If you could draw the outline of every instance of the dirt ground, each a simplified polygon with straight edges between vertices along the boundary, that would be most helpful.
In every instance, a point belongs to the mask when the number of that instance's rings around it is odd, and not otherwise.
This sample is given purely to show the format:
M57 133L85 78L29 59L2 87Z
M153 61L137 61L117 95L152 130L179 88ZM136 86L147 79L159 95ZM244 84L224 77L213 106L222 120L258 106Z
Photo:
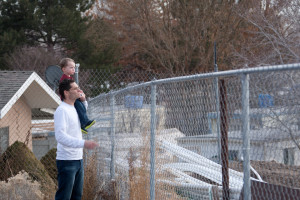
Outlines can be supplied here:
M294 188L300 188L300 166L290 166L275 162L276 161L265 162L267 161L251 161L251 166L256 170L263 180L269 183L277 185L281 185ZM243 171L242 164L242 162L230 162L229 165L230 168L241 172ZM251 173L251 177L257 178L254 173Z

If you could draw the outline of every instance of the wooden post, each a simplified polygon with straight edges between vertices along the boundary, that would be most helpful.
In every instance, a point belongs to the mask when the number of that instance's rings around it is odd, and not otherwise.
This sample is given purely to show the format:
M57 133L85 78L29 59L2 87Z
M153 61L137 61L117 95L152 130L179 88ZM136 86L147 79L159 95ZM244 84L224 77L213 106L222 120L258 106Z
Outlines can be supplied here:
M222 182L223 190L222 192L223 200L229 200L230 198L229 193L230 195L229 186L229 179L228 158L228 121L227 116L228 118L227 105L227 99L225 81L221 79L219 82L220 102L220 121L221 141L221 153L222 173Z

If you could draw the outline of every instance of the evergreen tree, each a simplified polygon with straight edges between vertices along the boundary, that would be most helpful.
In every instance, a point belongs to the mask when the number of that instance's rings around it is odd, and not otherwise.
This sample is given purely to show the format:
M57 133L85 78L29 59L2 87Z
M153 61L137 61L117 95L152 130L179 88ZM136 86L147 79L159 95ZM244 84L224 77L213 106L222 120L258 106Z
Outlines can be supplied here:
M116 39L118 38L117 33L112 27L113 26L104 19L97 18L92 20L87 30L84 35L84 39L79 44L79 50L73 54L75 58L76 57L83 67L88 68L94 68L109 69L111 72L111 68L117 69L114 65L118 60L121 54L120 49L121 49L120 42Z
M70 55L71 55L75 52L80 55L77 51L81 51L82 43L87 49L89 46L89 42L81 40L86 40L83 36L88 26L89 17L83 14L93 5L94 0L6 0L0 2L0 69L5 67L4 56L13 51L16 46L25 45L23 44L43 46L49 48L62 49Z

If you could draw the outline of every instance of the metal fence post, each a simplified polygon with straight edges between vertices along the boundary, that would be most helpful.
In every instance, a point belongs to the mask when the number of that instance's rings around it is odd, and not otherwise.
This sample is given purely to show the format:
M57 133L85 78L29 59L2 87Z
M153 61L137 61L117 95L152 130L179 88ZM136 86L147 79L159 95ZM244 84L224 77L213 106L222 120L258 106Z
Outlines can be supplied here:
M215 87L216 103L217 125L217 138L218 136L217 143L217 148L218 154L217 152L218 160L219 164L221 164L221 144L220 127L220 109L219 94L219 90L218 77L216 77L215 80Z
M75 65L75 72L74 77L75 81L79 87L79 80L78 76L79 72L79 68L80 64L78 63L76 64Z
M251 200L251 192L250 171L250 159L249 152L250 148L249 131L249 80L249 74L242 74L241 78L242 84L242 128L243 148L243 160L244 158L243 165L243 169L244 176L243 178L244 184L243 191L244 189L243 198L245 200Z
M115 178L115 121L114 123L115 119L114 107L115 105L115 96L116 95L112 94L110 100L110 105L111 123L111 128L110 126L111 134L110 132L111 138L111 154L110 171L111 180L114 180Z
M217 126L217 138L218 136L217 142L218 140L217 147L217 151L218 161L220 165L221 163L221 144L220 127L220 107L219 96L219 92L218 77L215 77L215 88L216 102ZM214 72L218 72L217 58L216 43L215 41L214 43Z
M156 122L156 85L153 81L151 84L151 113L150 130L151 134L150 143L150 200L154 200L155 198L155 140Z

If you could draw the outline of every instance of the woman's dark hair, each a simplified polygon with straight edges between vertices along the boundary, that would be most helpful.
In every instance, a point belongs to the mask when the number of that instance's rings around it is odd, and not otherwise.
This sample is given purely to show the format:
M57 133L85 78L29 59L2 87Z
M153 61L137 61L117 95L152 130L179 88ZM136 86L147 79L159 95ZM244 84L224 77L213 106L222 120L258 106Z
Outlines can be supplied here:
M75 82L74 80L70 79L64 79L59 85L59 93L63 101L65 98L64 91L69 91L71 88L71 84Z

